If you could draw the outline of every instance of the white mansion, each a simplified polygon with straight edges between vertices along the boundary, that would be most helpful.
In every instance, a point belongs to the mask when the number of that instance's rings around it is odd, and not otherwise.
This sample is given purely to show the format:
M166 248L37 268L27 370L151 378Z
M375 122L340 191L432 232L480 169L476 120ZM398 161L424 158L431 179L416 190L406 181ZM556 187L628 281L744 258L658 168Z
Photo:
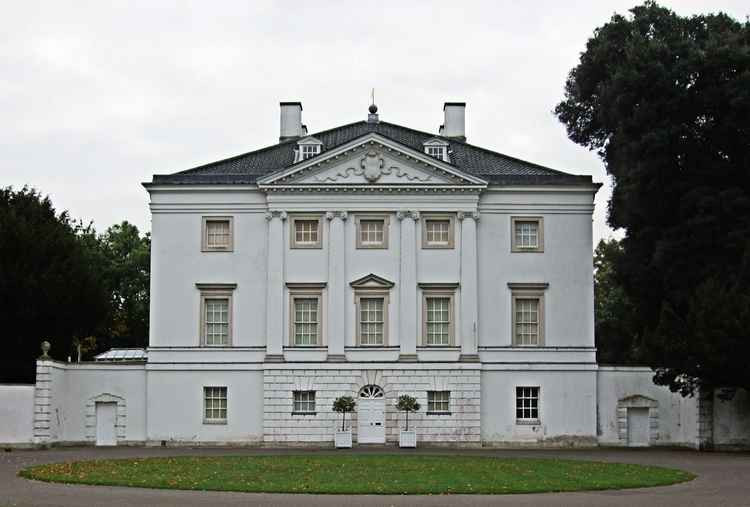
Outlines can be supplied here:
M444 122L436 135L381 121L373 105L366 120L309 135L301 121L302 107L299 102L282 102L279 144L173 174L154 176L147 188L152 215L152 248L150 340L147 351L113 351L89 363L64 363L42 357L37 364L37 383L29 390L0 389L0 398L24 413L9 421L19 427L8 437L0 429L0 441L177 444L331 444L339 416L331 411L334 398L349 394L359 401L350 422L355 443L396 442L403 417L393 406L399 394L412 394L423 408L410 418L420 444L485 445L621 445L737 443L746 442L748 432L713 424L712 399L684 399L652 384L647 368L600 367L595 357L592 260L592 214L598 185L588 176L571 175L472 145L465 140L465 103L444 103Z

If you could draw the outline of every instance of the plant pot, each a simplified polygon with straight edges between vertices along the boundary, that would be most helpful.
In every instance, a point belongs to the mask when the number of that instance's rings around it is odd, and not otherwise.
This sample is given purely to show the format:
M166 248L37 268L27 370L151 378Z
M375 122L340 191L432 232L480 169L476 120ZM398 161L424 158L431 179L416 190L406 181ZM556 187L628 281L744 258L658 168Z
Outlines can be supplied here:
M335 431L335 448L352 448L352 433L350 429L346 431Z
M416 430L401 430L399 436L399 447L404 448L416 448L417 444Z

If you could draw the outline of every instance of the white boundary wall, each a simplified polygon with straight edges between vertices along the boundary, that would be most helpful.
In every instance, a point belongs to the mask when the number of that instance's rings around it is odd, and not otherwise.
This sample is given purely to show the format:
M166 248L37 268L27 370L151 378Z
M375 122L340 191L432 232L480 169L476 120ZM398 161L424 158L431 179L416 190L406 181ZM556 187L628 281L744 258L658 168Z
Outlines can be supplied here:
M35 385L8 385L0 385L0 444L33 444L34 401Z

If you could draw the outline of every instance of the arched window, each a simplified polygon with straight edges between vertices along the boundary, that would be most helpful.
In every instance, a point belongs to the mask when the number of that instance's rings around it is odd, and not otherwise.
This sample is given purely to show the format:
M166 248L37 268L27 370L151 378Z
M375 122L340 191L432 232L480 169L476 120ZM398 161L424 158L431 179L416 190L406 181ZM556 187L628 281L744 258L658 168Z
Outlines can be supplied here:
M372 385L367 385L362 388L359 393L359 397L366 399L376 399L384 397L384 392L380 386L370 384Z

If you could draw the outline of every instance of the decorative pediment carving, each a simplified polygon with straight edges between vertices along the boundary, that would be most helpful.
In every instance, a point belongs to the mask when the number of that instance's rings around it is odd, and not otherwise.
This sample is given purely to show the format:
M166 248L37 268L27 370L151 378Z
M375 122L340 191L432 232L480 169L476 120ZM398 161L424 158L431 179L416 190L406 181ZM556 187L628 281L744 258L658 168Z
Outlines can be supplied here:
M355 159L358 163L359 167L340 167L338 170L321 174L314 177L314 181L320 183L334 182L349 179L353 176L363 176L368 183L375 183L384 175L393 175L397 178L409 181L427 182L433 179L432 175L417 172L413 170L410 171L403 167L392 165L386 168L386 160L381 151L369 150L361 157Z

